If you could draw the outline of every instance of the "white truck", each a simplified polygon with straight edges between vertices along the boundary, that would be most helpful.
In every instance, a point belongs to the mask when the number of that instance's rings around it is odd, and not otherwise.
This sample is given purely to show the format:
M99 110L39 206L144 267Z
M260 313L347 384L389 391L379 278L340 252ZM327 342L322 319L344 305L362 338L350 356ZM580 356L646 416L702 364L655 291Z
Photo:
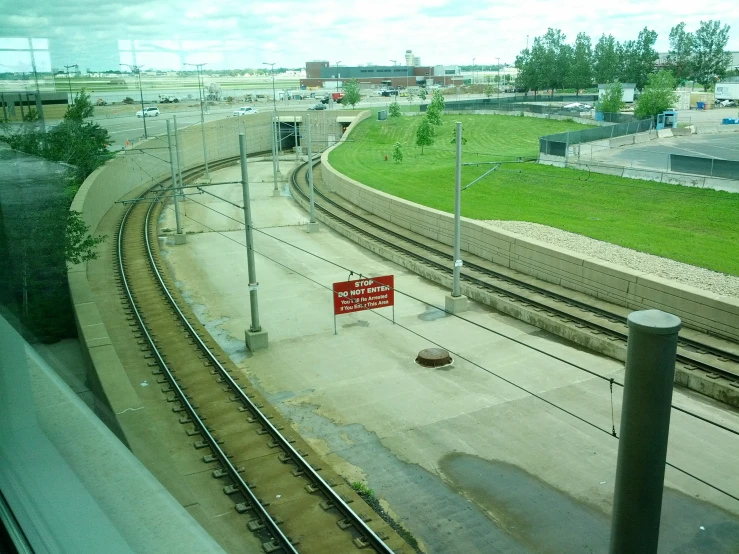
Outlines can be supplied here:
M727 100L739 101L739 82L718 82L715 87L715 99L717 102Z

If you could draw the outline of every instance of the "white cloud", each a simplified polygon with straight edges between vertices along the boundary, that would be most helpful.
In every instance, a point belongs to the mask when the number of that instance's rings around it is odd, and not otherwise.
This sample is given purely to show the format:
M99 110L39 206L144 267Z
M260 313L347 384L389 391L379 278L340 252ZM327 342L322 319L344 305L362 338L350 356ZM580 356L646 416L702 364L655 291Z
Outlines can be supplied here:
M667 50L669 28L683 20L691 30L698 27L700 20L717 19L733 27L728 49L739 50L739 14L734 1L676 3L672 0L605 2L583 4L581 0L561 0L555 4L538 0L522 3L518 0L485 0L475 3L456 0L374 0L369 7L366 0L273 1L199 0L184 4L170 0L130 0L101 7L97 0L77 0L73 3L56 0L38 0L32 4L19 2L5 6L0 21L0 37L48 37L53 64L78 63L85 67L99 68L120 54L115 49L116 40L135 39L140 42L167 41L158 45L177 50L182 39L183 57L209 59L215 64L258 66L266 56L283 66L300 67L309 59L342 59L344 64L389 63L390 59L402 60L406 49L412 49L424 64L469 64L474 57L477 64L494 64L497 57L511 64L520 50L549 27L560 28L572 41L580 30L589 33L594 44L602 33L612 34L620 41L634 39L644 25L659 32L657 50ZM180 58L171 54L150 53L145 56L152 66L163 67ZM98 50L113 49L97 56L94 42L99 44Z

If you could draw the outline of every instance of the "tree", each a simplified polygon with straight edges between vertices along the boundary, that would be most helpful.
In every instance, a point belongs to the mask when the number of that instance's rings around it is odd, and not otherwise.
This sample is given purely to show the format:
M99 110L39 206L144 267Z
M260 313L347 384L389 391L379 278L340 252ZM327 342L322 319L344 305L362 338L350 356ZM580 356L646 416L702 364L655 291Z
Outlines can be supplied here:
M360 88L358 83L356 79L352 79L343 85L343 89L344 95L342 99L342 104L349 105L353 107L361 101L361 97Z
M654 47L657 39L657 33L645 27L639 34L636 41L627 41L623 46L623 69L622 78L624 82L633 82L638 90L642 90L646 84L649 76L654 70L655 64L659 57Z
M401 144L400 142L396 142L393 146L393 150L392 155L394 162L398 163L402 163L403 159L403 154L401 148Z
M69 121L82 122L86 118L92 117L94 112L94 106L90 100L90 95L86 94L85 89L82 89L75 97L72 104L68 106L64 116L64 121Z
M606 113L617 113L621 111L625 105L623 101L623 90L620 82L617 80L607 84L604 94L597 104L598 111Z
M106 235L94 237L89 234L89 226L82 220L80 212L70 210L68 213L64 245L64 250L65 260L72 264L78 264L87 261L97 259L97 254L96 247L107 239Z
M711 20L706 22L702 21L694 36L694 64L696 80L704 86L704 90L708 90L715 81L726 74L731 58L731 54L725 50L729 37L730 26L725 25L721 28L721 22Z
M419 98L423 101L425 101L427 97L427 92L425 88L421 88L419 92Z
M593 68L595 81L598 83L606 83L611 82L619 78L621 73L621 51L620 44L616 41L612 35L602 35L595 47L593 57Z
M592 59L593 57L590 37L585 33L579 33L576 39L573 54L572 64L570 72L570 82L577 91L578 95L580 89L584 89L590 87L593 83L593 72Z
M542 62L542 68L539 73L542 77L541 84L550 89L552 94L555 88L562 88L567 80L570 70L572 58L572 48L565 43L566 36L558 29L548 28L540 43L543 49ZM535 39L535 48L538 39Z
M679 83L684 83L688 78L692 77L694 68L694 36L690 33L685 31L685 23L683 21L671 29L669 36L670 49L667 57L666 64L667 68L671 71Z
M396 100L389 105L389 113L390 117L395 118L401 117L401 109L399 104Z
M421 154L423 154L423 150L425 146L430 146L434 144L434 139L435 133L434 128L427 115L422 120L416 132L416 145L421 147Z
M650 117L655 118L658 114L663 112L673 106L677 100L677 95L674 91L676 86L676 81L671 72L667 70L662 70L655 74L649 76L648 83L639 97L636 103L635 116L646 119Z
M456 144L457 135L457 131L456 126L455 126L451 139L449 142L453 144ZM461 141L463 145L467 143L467 139L463 134Z
M486 75L485 80L487 84L484 90L486 97L490 98L494 92L494 88L492 84L492 79L490 75Z
M425 118L433 125L441 125L442 121L441 116L444 109L444 101L443 96L439 90L434 90L432 96L431 102L427 109Z

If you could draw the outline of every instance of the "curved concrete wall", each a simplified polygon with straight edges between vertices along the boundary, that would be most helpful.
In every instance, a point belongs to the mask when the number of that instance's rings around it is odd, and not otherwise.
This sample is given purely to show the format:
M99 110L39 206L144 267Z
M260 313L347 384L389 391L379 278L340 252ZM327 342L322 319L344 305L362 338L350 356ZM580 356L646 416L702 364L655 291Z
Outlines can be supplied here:
M89 386L105 407L97 410L97 414L123 441L127 442L116 415L138 409L141 403L127 376L104 325L88 282L87 263L81 263L69 269L68 278L80 343L88 364ZM93 172L85 181L74 198L71 209L82 213L83 220L96 232L100 222L115 202L129 196L134 192L170 176L169 156L166 137L154 137L132 147ZM264 113L251 116L229 118L206 123L205 128L209 162L237 156L239 152L238 134L244 132L247 138L247 149L249 153L269 151L271 147L271 114ZM341 135L341 125L336 122L337 116L356 116L359 111L343 111L312 112L314 141L333 140ZM183 169L203 164L202 131L198 124L180 130ZM293 114L280 113L281 121L288 121ZM109 237L108 241L114 241L116 237Z
M739 299L716 295L625 267L603 261L495 228L483 222L462 217L462 250L526 274L632 309L658 309L678 315L686 326L739 341ZM401 227L451 246L453 242L453 215L389 195L366 186L338 172L329 163L330 148L322 156L322 174L325 184L334 192L375 215Z

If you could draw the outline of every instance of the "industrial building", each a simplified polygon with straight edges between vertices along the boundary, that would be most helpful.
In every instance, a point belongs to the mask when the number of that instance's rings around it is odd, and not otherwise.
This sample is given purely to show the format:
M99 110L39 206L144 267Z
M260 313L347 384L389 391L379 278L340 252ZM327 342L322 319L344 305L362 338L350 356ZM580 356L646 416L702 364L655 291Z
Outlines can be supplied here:
M424 86L461 84L462 78L459 66L381 65L353 66L332 65L327 61L308 61L306 65L306 78L300 80L301 88L311 89L318 88L340 88L347 80L356 79L362 89L401 88ZM421 59L410 54L413 62L417 62Z

